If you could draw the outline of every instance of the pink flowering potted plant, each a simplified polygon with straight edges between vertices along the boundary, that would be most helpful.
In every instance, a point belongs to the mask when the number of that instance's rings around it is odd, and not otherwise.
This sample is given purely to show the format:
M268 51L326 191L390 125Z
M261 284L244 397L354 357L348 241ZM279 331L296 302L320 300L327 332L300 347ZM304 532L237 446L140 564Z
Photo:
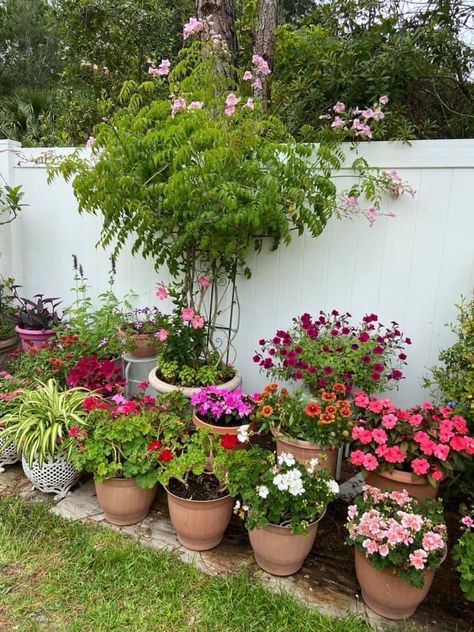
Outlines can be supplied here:
M351 463L363 469L368 484L385 489L407 489L411 495L421 500L435 497L441 480L445 477L451 476L455 469L462 469L465 460L474 454L474 438L469 436L466 421L447 406L437 407L428 402L406 410L399 409L388 399L378 399L360 391L355 393L354 406L357 413L357 420L352 430L352 450L349 456Z
M285 388L279 389L278 383L269 383L258 396L258 408L256 414L258 429L271 431L275 438L277 455L283 452L291 452L299 463L307 464L311 460L317 459L321 467L327 467L334 477L336 473L338 448L349 439L353 423L352 419L353 415L351 401L347 398L346 385L336 382L331 389L320 389L318 396L314 397L297 389L290 394Z
M354 545L356 574L365 604L373 611L387 618L397 620L411 616L429 592L435 572L446 556L447 534L441 502L432 500L423 506L405 491L383 492L376 487L365 486L362 493L348 509L348 518L346 524L348 535L347 543Z
M198 390L191 396L191 403L194 407L193 420L195 426L208 428L212 433L223 435L247 436L249 428L255 418L257 403L255 396L244 394L240 388L230 391L224 388L212 385Z
M410 339L404 337L395 321L388 328L380 322L376 314L368 314L364 316L361 323L354 324L349 313L342 314L335 310L330 313L320 312L314 319L308 312L293 320L293 327L287 330L279 329L271 339L259 339L260 350L254 356L253 360L268 374L280 379L293 380L306 386L315 395L321 389L331 389L334 384L341 383L345 385L349 394L354 389L363 389L369 394L396 387L403 377L402 366L406 363L405 344L412 344Z
M257 564L265 571L278 576L288 576L300 570L315 541L319 522L325 515L327 504L337 498L339 487L326 470L320 468L316 458L304 465L298 462L292 454L284 452L277 456L273 452L254 446L248 451L234 451L226 464L226 480L230 493L237 498L234 510L245 522Z

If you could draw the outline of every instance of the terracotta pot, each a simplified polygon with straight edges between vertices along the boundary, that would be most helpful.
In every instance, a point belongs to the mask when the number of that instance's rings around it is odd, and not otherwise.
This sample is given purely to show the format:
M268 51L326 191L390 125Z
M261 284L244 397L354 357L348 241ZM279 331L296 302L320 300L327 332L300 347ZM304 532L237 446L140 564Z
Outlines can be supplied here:
M133 340L133 347L127 352L130 356L141 359L144 358L155 358L157 354L156 346L153 344L154 340L153 334L145 334L136 333L127 335L120 327L118 330L120 340L125 344L127 338Z
M199 428L200 427L206 428L216 434L223 435L237 435L241 426L246 425L244 419L242 424L237 426L220 426L211 424L206 422L201 419L193 411L193 417L192 417L194 425Z
M291 528L271 524L262 528L257 528L249 531L249 538L257 564L264 570L273 575L282 576L287 576L298 572L301 568L314 543L319 523L325 513L325 509L323 514L315 521L309 525L309 531L308 535L293 534Z
M158 485L151 488L143 489L138 486L134 479L129 479L111 478L101 482L95 481L95 486L97 498L107 520L114 525L122 526L134 524L143 520L148 514L152 503L155 497Z
M178 497L166 489L167 493L170 518L180 543L188 549L199 551L209 550L217 546L223 539L224 533L230 522L232 515L234 501L230 495L215 500L201 501L188 500Z
M424 574L424 585L422 589L411 586L408 580L401 579L395 572L390 569L376 570L362 551L355 546L355 565L357 578L360 585L363 599L365 603L372 611L389 619L398 620L411 616L419 605L426 597L430 589L435 574L435 570L427 570Z
M17 347L19 340L16 335L4 340L0 340L0 369L5 369L8 365L8 357L9 353L13 351Z
M272 433L276 440L276 451L277 455L283 452L288 452L292 454L298 462L306 465L312 459L317 457L320 462L320 467L327 467L334 478L336 474L338 450L329 448L323 448L315 444L306 441L289 438L276 430L272 429Z
M383 490L394 491L401 491L405 488L409 495L421 501L428 499L435 499L438 491L439 483L435 486L431 485L426 477L421 477L405 472L394 470L393 473L387 471L373 472L368 472L366 479L367 484Z
M202 387L181 387L165 382L159 378L156 373L157 370L155 366L150 372L148 378L151 387L155 389L159 393L168 393L179 390L189 399L190 399L193 394L198 391ZM230 391L237 389L241 384L242 380L240 374L236 371L234 377L230 380L224 383L215 385L220 388L224 388Z
M51 338L55 336L55 330L30 330L21 328L17 326L14 328L20 337L22 349L26 351L31 347L41 348L46 346Z

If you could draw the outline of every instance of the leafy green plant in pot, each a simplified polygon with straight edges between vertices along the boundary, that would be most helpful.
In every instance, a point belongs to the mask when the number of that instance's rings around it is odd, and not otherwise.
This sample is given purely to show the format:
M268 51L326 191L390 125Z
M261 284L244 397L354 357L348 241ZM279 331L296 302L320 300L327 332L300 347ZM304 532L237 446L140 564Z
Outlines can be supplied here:
M14 299L12 295L14 285L14 281L12 277L5 278L0 275L0 369L5 368L8 355L17 345L18 339L15 329L15 324L14 319L16 314L16 310L14 304Z
M187 23L186 42L173 69L165 60L156 68L151 65L150 79L140 85L127 81L121 92L122 106L108 120L96 125L90 144L92 154L85 157L78 150L52 167L51 176L60 173L67 179L72 178L80 212L100 213L103 217L102 245L114 245L116 254L133 240L133 251L153 258L157 269L166 264L179 292L178 308L185 308L204 316L195 301L195 287L201 277L209 281L209 311L204 361L212 354L215 367L228 360L227 354L239 324L239 304L234 283L238 275L250 276L248 257L252 250L261 251L264 243L274 249L289 244L293 233L301 235L307 229L314 238L321 233L332 215L347 215L358 195L370 202L371 219L379 212L383 192L393 192L393 180L371 168L359 158L353 164L357 183L345 194L339 194L333 180L345 157L337 136L321 142L318 147L296 142L277 117L268 113L259 99L250 97L249 76L255 84L271 71L262 57L254 56L251 69L231 69L225 43L213 32L212 19ZM231 304L234 310L229 342L216 352L216 334L219 319ZM349 134L356 141L362 132L354 127ZM365 138L369 137L369 125L363 125ZM163 99L163 87L171 97Z
M256 561L261 568L274 575L285 576L295 573L301 568L315 541L319 521L324 517L327 504L337 497L339 489L338 485L330 476L327 470L321 469L317 459L313 459L306 465L297 462L292 454L284 452L277 456L272 452L256 446L247 451L238 450L234 452L230 461L225 465L227 472L225 477L230 493L239 498L235 505L235 512L245 520Z
M188 549L199 551L212 549L221 542L232 515L233 500L229 493L225 480L226 468L236 450L237 437L228 435L220 436L213 433L206 428L200 428L187 435L184 435L169 454L165 465L158 478L166 489L171 522L176 531L179 542Z
M151 358L156 357L161 347L163 342L162 338L166 340L169 324L169 317L161 313L159 309L155 307L134 308L132 312L125 314L123 320L118 329L118 334L126 352L130 355L136 358Z
M80 473L72 464L73 441L68 432L73 425L81 423L88 414L82 405L89 392L77 388L62 392L53 379L44 384L39 384L37 388L22 391L20 404L3 418L4 426L0 430L0 439L7 445L15 444L17 450L22 456L22 463L25 474L36 488L46 493L55 492L58 497L63 497L78 480Z
M461 527L463 532L452 550L452 557L457 563L457 570L460 575L460 582L461 588L466 598L470 601L474 601L474 511L473 507L470 513L461 518Z
M18 308L14 317L17 324L15 329L20 337L23 350L27 351L32 346L41 347L47 344L48 340L55 336L55 329L59 326L61 319L55 308L60 305L61 301L55 298L44 298L44 294L36 294L34 297L36 301L20 297L17 291L20 286L13 286L13 297L18 304Z
M190 422L190 407L185 397L179 392L155 398L145 395L141 400L129 400L120 395L112 396L112 402L91 395L83 402L83 406L89 413L88 417L69 429L69 433L74 442L72 461L77 468L83 468L94 475L97 498L109 522L118 525L127 525L137 523L145 518L155 497L160 470L172 453L167 446L186 430Z

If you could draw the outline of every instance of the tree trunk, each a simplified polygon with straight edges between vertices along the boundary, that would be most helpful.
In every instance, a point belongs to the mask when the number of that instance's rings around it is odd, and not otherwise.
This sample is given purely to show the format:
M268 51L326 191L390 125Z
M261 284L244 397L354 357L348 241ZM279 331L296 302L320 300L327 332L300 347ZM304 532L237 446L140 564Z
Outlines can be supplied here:
M208 16L212 16L215 31L222 36L227 45L230 52L232 65L236 66L238 53L237 39L235 27L235 0L196 0L196 11L198 19L202 20Z
M258 21L254 47L254 54L258 54L266 60L271 70L273 70L274 57L275 51L275 33L278 17L278 0L260 0L259 5ZM254 86L253 91L255 96L263 98L264 102L268 104L270 97L270 81L267 75L262 78L262 88Z

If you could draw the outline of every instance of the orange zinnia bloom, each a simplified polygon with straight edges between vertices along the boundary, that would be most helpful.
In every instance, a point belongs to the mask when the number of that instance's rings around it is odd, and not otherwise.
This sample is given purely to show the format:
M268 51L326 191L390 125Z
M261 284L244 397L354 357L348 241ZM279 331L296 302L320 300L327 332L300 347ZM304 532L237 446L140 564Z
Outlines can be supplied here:
M271 415L273 411L273 409L270 405L266 405L262 408L261 412L264 417L267 417Z
M319 405L315 402L308 402L305 407L305 412L308 416L313 417L320 414L321 410Z

